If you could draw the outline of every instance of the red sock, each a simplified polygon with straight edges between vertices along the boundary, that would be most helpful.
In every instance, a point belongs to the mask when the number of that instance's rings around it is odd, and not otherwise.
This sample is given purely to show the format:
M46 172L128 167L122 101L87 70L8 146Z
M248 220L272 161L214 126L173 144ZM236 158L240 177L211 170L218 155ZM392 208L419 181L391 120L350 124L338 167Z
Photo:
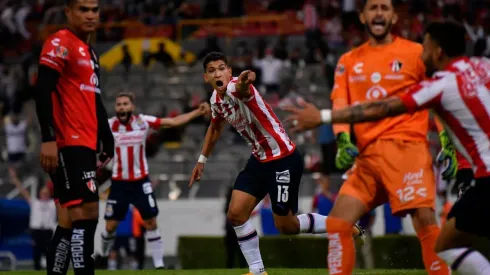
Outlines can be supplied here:
M328 256L327 258L329 273L331 275L335 274L340 275L351 275L355 266L355 259L356 261L354 243L352 235L352 224L342 219L333 217L328 217L326 222L329 242L328 249Z
M429 275L446 275L451 274L449 268L442 259L438 257L434 249L437 238L440 232L440 228L436 225L431 225L420 229L417 233L419 239L421 244L423 260L425 268Z

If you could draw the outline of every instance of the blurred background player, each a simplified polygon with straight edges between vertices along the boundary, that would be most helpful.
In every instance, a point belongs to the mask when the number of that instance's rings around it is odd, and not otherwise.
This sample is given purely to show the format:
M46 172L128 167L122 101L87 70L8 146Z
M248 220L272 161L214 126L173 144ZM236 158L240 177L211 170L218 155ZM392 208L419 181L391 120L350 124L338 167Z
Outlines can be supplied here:
M42 266L42 258L47 259L47 250L50 240L53 235L53 231L56 227L56 207L50 191L47 185L42 186L39 192L38 196L32 197L30 193L23 187L21 182L17 175L16 169L12 167L9 167L9 174L11 183L14 184L31 208L29 223L29 228L31 232L33 241L32 250L34 262L34 270L41 270ZM67 239L65 246L66 249L70 246ZM65 254L69 254L69 250L65 249Z
M315 213L303 214L295 216L298 209L298 193L304 166L302 157L284 130L281 123L270 107L252 84L255 79L255 74L251 71L243 71L238 78L232 78L232 71L228 65L226 57L220 52L212 52L203 57L204 80L214 88L211 100L212 121L206 134L201 154L191 176L189 187L202 178L204 166L222 132L226 121L236 129L252 148L252 154L245 167L239 174L236 179L227 216L234 228L243 254L249 266L249 270L252 275L266 274L259 247L258 235L250 220L250 216L255 207L268 193L271 200L275 226L283 234L315 233L320 234L326 232L326 217ZM352 226L350 235L361 236L363 231Z
M319 110L311 104L302 102L303 110L290 108L295 114L291 118L296 124L295 130L312 128L322 123L360 123L379 120L384 118L431 108L440 116L459 151L467 160L471 161L475 176L475 180L463 193L452 208L436 242L435 251L454 270L463 275L477 275L490 274L490 263L485 257L473 248L478 242L475 236L490 237L488 230L488 220L485 215L490 209L487 198L490 191L490 149L487 145L490 138L490 116L486 109L490 104L490 100L488 87L489 83L490 63L487 58L465 58L465 31L463 26L453 21L432 22L427 28L424 38L422 59L426 67L426 76L433 76L432 80L419 82L405 92L377 102L370 102L339 110Z
M337 135L338 152L336 162L338 167L345 169L354 164L351 175L341 188L335 205L327 221L327 228L330 242L329 252L341 248L344 252L340 258L329 256L328 261L331 274L351 274L355 265L355 250L350 234L350 227L366 213L389 200L393 214L403 216L410 214L421 245L425 268L429 274L446 275L450 273L449 269L439 258L433 250L439 232L435 212L435 183L432 165L432 158L429 151L427 139L429 113L425 111L409 115L403 115L378 122L354 125L354 129L360 154L350 140L349 125L334 125L334 131ZM398 93L425 78L425 68L420 58L422 51L421 45L393 35L391 31L398 18L392 0L366 0L360 15L360 20L365 25L369 35L369 41L345 54L339 60L335 74L335 82L332 94L333 110L368 101L375 101Z
M130 204L136 207L144 220L147 229L145 236L152 254L154 267L159 269L164 267L163 256L163 244L156 220L159 211L148 174L149 170L147 162L145 149L147 137L151 129L157 130L161 128L177 127L186 124L192 120L209 112L209 104L203 103L196 109L188 113L171 118L163 118L133 113L135 109L133 93L123 92L116 97L115 108L116 116L109 119L109 124L115 139L115 155L112 168L112 185L107 202L105 215L106 223L105 230L102 234L102 255L107 256L114 243L118 224L124 220Z
M54 190L57 203L58 226L49 247L47 260L48 274L65 274L69 264L69 259L66 254L66 247L62 244L71 238L71 255L75 274L94 275L94 236L98 221L98 193L95 178L97 166L97 153L101 153L98 158L102 164L113 156L114 141L107 122L107 116L100 94L99 59L90 44L90 35L97 27L99 20L99 0L65 0L65 11L69 26L48 37L41 52L35 95L36 99L36 110L41 128L42 140L40 158L43 169L50 174L54 184Z
M129 262L129 266L131 270L138 270L138 262L136 258L136 250L137 252L136 240L134 237L134 232L133 227L135 224L133 220L135 215L134 212L135 210L133 206L130 206L123 221L118 224L116 231L116 235L113 246L110 251L108 258L108 270L116 270L121 268L125 261L125 259Z

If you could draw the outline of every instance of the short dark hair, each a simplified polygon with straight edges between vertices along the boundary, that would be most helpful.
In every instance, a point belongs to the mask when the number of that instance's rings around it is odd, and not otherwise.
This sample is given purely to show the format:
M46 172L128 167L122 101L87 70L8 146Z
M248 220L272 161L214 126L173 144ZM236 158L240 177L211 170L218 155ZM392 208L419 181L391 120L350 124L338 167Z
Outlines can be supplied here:
M369 0L363 0L362 3L361 10L364 9L364 8ZM396 4L396 1L394 0L392 0L390 1L393 8L395 8Z
M442 21L438 21L430 23L426 29L426 34L430 35L430 37L444 52L446 56L451 57L456 57L464 55L466 51L466 31L463 25L453 20L446 20Z
M219 52L211 52L207 54L204 57L202 62L204 71L206 71L206 70L208 63L215 61L222 60L227 66L228 64L228 62L226 57L223 53Z
M134 93L126 91L121 91L123 92L118 93L116 97L116 98L125 97L129 98L131 102L134 102L135 98L135 97Z
M74 2L75 4L77 0L64 0L64 2L66 6L70 6L74 4Z

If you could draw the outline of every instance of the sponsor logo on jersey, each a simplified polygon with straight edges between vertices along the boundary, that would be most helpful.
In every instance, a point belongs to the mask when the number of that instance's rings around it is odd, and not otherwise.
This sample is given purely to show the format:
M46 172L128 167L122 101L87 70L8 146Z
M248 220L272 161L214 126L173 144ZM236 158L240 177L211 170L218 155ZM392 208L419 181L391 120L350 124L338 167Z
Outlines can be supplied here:
M284 170L286 171L276 172L276 182L281 183L290 183L290 171L288 170Z
M357 63L356 63L353 68L354 72L358 74L359 74L363 72L363 65L365 65L361 62Z
M390 65L391 70L396 73L401 71L403 65L404 64L397 60L395 60L391 62Z

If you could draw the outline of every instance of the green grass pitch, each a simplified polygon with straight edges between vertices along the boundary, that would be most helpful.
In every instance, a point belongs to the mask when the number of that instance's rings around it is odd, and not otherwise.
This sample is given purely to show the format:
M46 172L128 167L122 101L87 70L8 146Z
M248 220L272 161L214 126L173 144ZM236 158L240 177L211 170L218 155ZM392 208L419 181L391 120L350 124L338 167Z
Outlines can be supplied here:
M205 270L151 270L131 271L127 270L121 271L111 271L97 270L95 275L241 275L248 271L247 270L231 269L224 269L214 270L209 269ZM354 275L420 275L427 274L424 270L386 270L374 269L372 270L358 270L354 272ZM326 275L328 274L326 269L268 269L267 271L269 275ZM25 271L18 271L14 272L10 272L7 274L18 275L38 275L45 274L45 272ZM71 275L74 273L70 272L68 273Z

